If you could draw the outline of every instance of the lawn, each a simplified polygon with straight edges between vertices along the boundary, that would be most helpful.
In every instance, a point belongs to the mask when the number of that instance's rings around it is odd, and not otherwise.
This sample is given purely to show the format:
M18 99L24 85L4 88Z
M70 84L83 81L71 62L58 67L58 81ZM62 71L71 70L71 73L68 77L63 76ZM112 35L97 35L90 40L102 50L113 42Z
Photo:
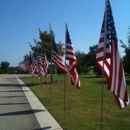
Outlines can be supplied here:
M82 87L82 89L78 89L70 84L70 77L66 77L66 82L65 81L64 83L65 76L63 75L53 75L53 82L48 84L44 84L44 76L41 81L36 77L29 77L31 76L21 78L22 81L26 83L26 85L30 87L30 88L33 92L39 99L44 105L52 115L63 128L65 130L98 130L100 129L100 125L101 115L100 117L101 109L101 103L102 79L100 76L92 75L79 75ZM130 127L130 106L127 106L127 107L123 109L119 109L114 98L113 94L109 91L107 89L107 83L105 79L104 83L104 87L103 108L103 119L102 126L103 130L128 130ZM130 76L127 76L126 79L127 87L130 94ZM65 89L66 90L66 94L64 96L64 91ZM65 83L66 83L66 87L64 90L64 88Z

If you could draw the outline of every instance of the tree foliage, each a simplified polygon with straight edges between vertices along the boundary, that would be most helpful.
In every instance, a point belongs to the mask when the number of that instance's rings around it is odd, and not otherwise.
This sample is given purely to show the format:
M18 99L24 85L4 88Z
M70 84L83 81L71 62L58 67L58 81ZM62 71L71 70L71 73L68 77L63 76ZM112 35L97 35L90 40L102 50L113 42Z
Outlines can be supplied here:
M78 62L78 66L77 68L79 73L81 73L86 72L85 68L90 68L88 67L93 68L94 68L94 70L97 74L101 74L102 73L100 69L97 67L95 65L96 52L97 52L98 45L94 45L89 47L89 51L86 55L84 52L80 52L79 49L76 53L77 60ZM124 69L126 73L130 74L130 32L129 30L127 37L128 39L128 47L126 44L125 45L121 39L120 41L122 49L123 47L125 51L125 56L123 57L123 61ZM130 26L129 29L130 30Z
M76 51L75 55L76 53L77 62L78 60L78 65L77 69L79 73L86 73L90 70L88 69L92 69L99 74L101 74L101 72L95 65L96 52L97 50L98 45L94 45L89 47L89 52L86 54L83 52L78 51L80 50Z
M123 47L125 51L125 56L123 56L123 64L125 72L130 74L130 32L129 30L127 37L128 39L128 46L125 44L124 43L121 39L120 41L122 49ZM129 29L130 30L130 26Z
M10 63L6 61L2 61L4 62L1 62L1 68L4 72L5 73L9 72L8 71L8 70Z
M103 74L102 73L100 69L95 65L96 56L98 45L94 45L89 47L89 51L87 55L86 56L87 65L92 68L93 68L94 72L99 75Z
M85 58L86 54L84 52L80 52L79 50L75 52L76 57L78 62L78 65L77 70L80 75L80 73L84 73L88 72L88 68L85 63Z
M86 62L87 65L90 66L95 66L95 63L96 53L98 45L94 45L89 47L89 51L85 58Z
M36 52L37 54L40 50L38 49L40 49L40 45L43 44L44 46L45 51L47 58L49 61L50 63L51 59L51 55L52 49L51 47L52 43L52 37L54 34L53 29L52 31L51 27L49 32L47 31L41 31L39 28L39 35L40 41L36 41L36 39L34 39L35 46L33 46L29 43L32 50ZM56 43L60 53L61 53L62 57L64 54L63 42L62 44L60 40L59 43Z

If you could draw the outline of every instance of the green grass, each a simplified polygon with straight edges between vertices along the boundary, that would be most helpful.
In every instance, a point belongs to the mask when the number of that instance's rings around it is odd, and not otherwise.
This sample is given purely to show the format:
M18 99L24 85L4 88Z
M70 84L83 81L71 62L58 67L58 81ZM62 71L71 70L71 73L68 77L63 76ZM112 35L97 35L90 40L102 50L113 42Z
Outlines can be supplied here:
M82 87L80 90L75 87L71 85L69 77L66 77L66 88L65 109L65 116L64 113L64 75L53 75L53 81L58 81L51 84L45 84L40 81L44 82L44 79L40 80L35 77L25 77L21 78L30 88L33 92L50 112L52 115L63 128L65 130L99 130L100 128L100 123L101 117L100 119L101 103L101 95L102 81L101 77L99 77L95 75L79 75ZM107 90L107 83L105 79L104 86L104 90L103 117L103 130L127 130L130 126L130 106L127 106L127 107L123 109L119 109L117 105L113 95L111 92ZM127 76L126 79L127 87L130 94L130 76Z

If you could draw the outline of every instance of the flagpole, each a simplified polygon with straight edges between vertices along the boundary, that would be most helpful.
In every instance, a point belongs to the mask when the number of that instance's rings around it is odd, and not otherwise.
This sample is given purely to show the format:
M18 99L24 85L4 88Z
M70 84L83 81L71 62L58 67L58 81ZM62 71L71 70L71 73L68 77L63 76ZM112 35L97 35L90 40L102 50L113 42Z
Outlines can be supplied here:
M41 75L41 100L42 98L42 73ZM41 62L42 60L42 43L40 44L41 46Z
M102 75L102 89L101 102L101 117L100 126L100 130L102 130L102 126L103 114L103 103L104 89L104 66L105 54L106 50L105 52L106 48L106 42L107 28L107 0L105 0L105 16L104 21L105 19L104 28L104 45L103 58L103 62Z
M50 66L51 70L51 76L50 89L50 112L52 108L51 107L51 97L52 85L53 80L52 71L53 71L52 66L52 48L53 50L52 45L52 37L51 30L52 32L51 27L49 22L49 26L51 37L51 68Z
M64 125L65 127L66 115L66 74L64 74ZM65 66L66 64L66 30L67 28L65 26ZM67 25L66 24L66 26L67 26Z
M38 74L39 72L37 70L36 75L36 85L38 82ZM39 49L36 43L37 50L37 54L36 52L37 58L38 61L38 53ZM38 85L37 87L37 94L38 92ZM39 67L39 63L37 61L38 65Z

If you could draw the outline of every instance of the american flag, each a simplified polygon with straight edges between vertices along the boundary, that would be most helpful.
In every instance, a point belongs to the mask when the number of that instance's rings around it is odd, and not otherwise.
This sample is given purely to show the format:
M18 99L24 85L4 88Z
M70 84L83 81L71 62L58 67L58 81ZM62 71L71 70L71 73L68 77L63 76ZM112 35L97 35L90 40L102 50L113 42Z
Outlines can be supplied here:
M48 71L49 67L46 55L43 45L42 43L41 50L42 48L42 53L41 54L43 66L45 73L45 81L47 84L48 80Z
M28 54L24 56L24 64L27 71L32 75L34 74L33 72L32 61L32 60L29 54L29 57Z
M38 74L38 76L39 80L42 76L42 75L46 74L45 73L42 66L42 61L41 56L37 56L35 52L33 52L33 68L35 73L35 70Z
M45 75L45 74L42 64L42 58L39 54L38 59L38 73L39 79L43 76L41 75Z
M76 69L77 65L78 65L74 51L71 41L68 30L67 25L66 26L66 60L69 60L69 68L71 76L71 81L72 85L73 85L80 89L81 87L80 80L78 76L78 73Z
M19 69L25 71L26 73L26 68L24 62L21 61L19 64Z
M34 76L34 72L33 63L33 58L32 60L33 56L32 58L32 52L30 50L29 54L30 53L28 58L29 60L30 65L29 68L29 73L33 76Z
M68 75L70 75L70 73L69 73L67 68L64 62L60 53L59 52L54 39L54 35L52 38L53 42L52 40L52 62L58 66L59 68L60 69Z
M30 66L29 59L28 55L25 55L24 57L24 61L25 67L27 71L30 71Z
M97 52L96 59L96 63L97 67L103 71L106 78L108 82L108 91L109 89L112 93L113 91L114 96L119 107L119 108L123 108L128 105L129 105L129 97L128 92L126 87L126 83L123 69L122 60L119 53L118 46L118 41L116 32L115 27L114 21L110 4L109 0L107 0L106 7L107 7L106 10L104 17L103 23L102 25L100 37Z
M36 70L37 73L38 71L38 65L37 56L35 52L33 52L33 64L34 74Z

